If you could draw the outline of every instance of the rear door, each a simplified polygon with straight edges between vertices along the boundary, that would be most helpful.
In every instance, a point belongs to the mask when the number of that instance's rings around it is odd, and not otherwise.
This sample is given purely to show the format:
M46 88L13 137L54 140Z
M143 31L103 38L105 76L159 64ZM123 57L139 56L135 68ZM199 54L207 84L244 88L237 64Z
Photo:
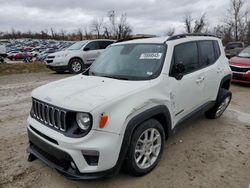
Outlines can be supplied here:
M200 55L200 60L201 68L203 69L204 73L204 94L203 94L205 98L204 102L208 102L213 101L216 99L220 82L223 72L222 73L221 63L222 59L220 58L221 54L219 46L218 41L214 40L209 40L207 41L199 41L198 43Z
M84 53L83 59L84 57L84 61L86 64L90 64L94 62L95 60L100 54L102 50L101 48L100 50L100 46L99 41L93 41L89 42L83 49Z

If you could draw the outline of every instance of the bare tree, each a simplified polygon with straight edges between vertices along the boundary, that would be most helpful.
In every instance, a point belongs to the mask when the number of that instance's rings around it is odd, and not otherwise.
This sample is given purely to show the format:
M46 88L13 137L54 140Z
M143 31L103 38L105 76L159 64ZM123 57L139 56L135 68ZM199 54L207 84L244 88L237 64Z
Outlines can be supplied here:
M247 25L247 29L246 40L247 44L250 45L250 20Z
M108 39L111 38L112 33L111 32L108 26L105 24L103 27L104 32L103 30L103 36Z
M109 24L110 30L109 28L111 35L115 36L114 35L117 33L116 29L117 31L116 24L116 14L114 10L110 10L112 11L108 11L107 15L109 20Z
M169 28L165 31L167 32L164 32L164 35L167 36L173 36L175 32L175 28L173 27Z
M192 33L193 32L192 29L192 23L193 19L190 14L186 14L184 20L185 28L187 33Z
M109 25L109 30L108 27L104 30L113 36L113 38L120 39L124 38L128 38L131 34L132 33L132 29L130 25L128 24L127 19L127 15L125 14L123 14L119 17L118 18L114 10L108 12L109 24L106 25Z
M203 14L199 19L195 20L195 25L193 31L193 33L201 33L205 28L206 23L205 22L205 14Z
M191 15L190 14L186 14L184 20L184 26L187 33L202 33L204 31L206 24L205 18L205 14L203 14L200 18L196 19L193 19Z
M78 28L76 32L76 33L78 40L83 40L83 32L81 28Z
M89 31L87 27L85 27L84 31L85 35L84 33L85 39L89 40L87 39L92 39L92 35L93 36L91 32L92 31Z
M98 40L101 36L101 34L103 26L103 18L94 18L92 21L91 25L92 31L96 33Z
M246 8L244 0L231 0L230 3L230 7L228 10L227 16L226 16L225 20L228 26L228 27L232 27L233 37L234 35L234 40L238 41L239 40L244 40L245 30L246 32L247 26L247 20L246 20L249 13L249 12L248 8Z
M117 28L118 28L117 31L117 37L118 39L127 38L131 35L132 31L132 30L130 26L127 21L127 16L126 14L122 14L119 21Z

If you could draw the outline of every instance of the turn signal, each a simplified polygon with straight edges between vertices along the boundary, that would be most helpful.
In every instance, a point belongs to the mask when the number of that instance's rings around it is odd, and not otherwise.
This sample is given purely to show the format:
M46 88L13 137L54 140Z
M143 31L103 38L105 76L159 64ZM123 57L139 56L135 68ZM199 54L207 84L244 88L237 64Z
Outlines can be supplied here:
M104 128L108 120L108 116L106 115L102 115L100 119L99 126L99 128Z

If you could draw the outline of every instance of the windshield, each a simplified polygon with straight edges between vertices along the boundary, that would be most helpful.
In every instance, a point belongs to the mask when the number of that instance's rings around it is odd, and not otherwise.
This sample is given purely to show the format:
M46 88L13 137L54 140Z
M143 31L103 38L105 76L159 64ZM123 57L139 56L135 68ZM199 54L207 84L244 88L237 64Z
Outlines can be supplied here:
M250 47L246 48L242 51L239 53L238 57L245 57L250 58Z
M165 56L166 50L166 45L162 44L125 44L121 45L117 45L109 47L102 53L89 69L89 75L101 76L119 79L132 80L139 80L150 79L157 76L160 72L162 67Z
M84 45L85 45L87 41L79 41L81 42L77 42L70 46L67 50L80 50L83 46Z
M231 43L227 44L225 49L228 50L238 48L243 48L243 44L241 43Z

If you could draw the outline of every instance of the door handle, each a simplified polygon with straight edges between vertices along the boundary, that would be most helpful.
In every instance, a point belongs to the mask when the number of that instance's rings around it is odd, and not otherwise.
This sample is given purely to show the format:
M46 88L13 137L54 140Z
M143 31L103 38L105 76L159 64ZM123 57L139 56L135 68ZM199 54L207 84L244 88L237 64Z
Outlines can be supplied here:
M196 81L197 85L198 84L204 81L206 79L203 77L199 77Z

